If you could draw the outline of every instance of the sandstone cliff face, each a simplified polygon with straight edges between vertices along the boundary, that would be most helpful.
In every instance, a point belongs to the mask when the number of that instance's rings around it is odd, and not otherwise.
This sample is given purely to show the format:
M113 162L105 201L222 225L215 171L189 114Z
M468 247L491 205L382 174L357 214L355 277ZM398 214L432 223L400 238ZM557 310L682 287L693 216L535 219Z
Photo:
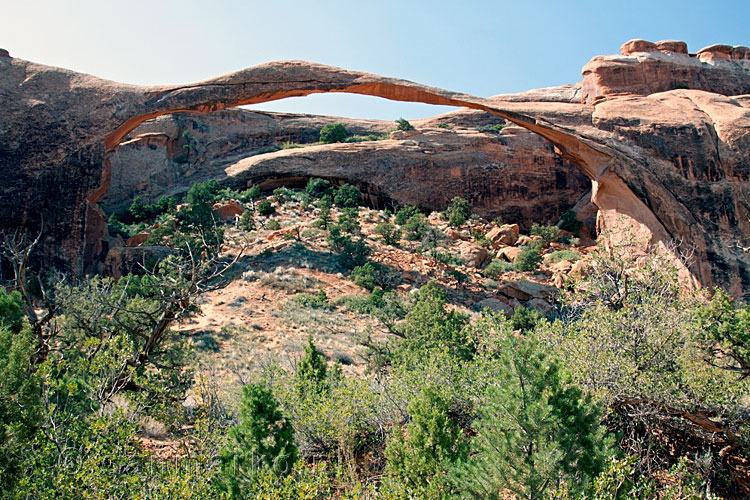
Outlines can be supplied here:
M472 201L475 213L491 218L498 216L521 223L524 228L541 221L552 223L590 189L590 183L576 166L560 158L548 141L520 127L508 126L500 134L477 132L476 126L505 122L497 116L478 111L462 110L430 119L413 121L423 132L403 140L386 140L316 146L265 153L268 148L289 141L304 143L317 141L319 129L326 123L341 122L353 134L385 133L394 126L393 122L355 120L339 118L260 113L244 110L227 110L208 115L170 115L146 122L131 133L132 139L123 143L109 157L111 165L111 187L100 203L108 212L125 209L136 195L153 202L161 196L184 192L197 181L211 178L238 188L257 182L270 189L285 183L301 183L311 177L324 177L333 181L358 185L377 206L411 204L427 210L442 210L453 196L460 196ZM451 125L451 129L436 128L439 123Z
M620 47L621 55L596 56L583 69L583 81L582 98L584 103L593 103L602 96L624 94L646 95L676 89L689 89L702 90L730 96L750 93L750 48L739 46L715 45L702 49L696 54L688 54L685 42L668 40L654 43L643 40L631 40Z
M748 110L746 98L721 96L744 87L716 87L716 81L737 79L733 72L721 72L725 77L708 78L707 93L696 90L675 90L653 95L619 96L616 90L600 92L594 108L584 94L584 105L571 101L572 88L548 99L538 99L539 92L484 99L394 79L303 62L270 63L193 84L168 87L139 87L119 84L56 68L52 68L0 55L0 92L6 105L0 111L0 167L4 180L0 198L3 228L36 230L44 224L45 238L40 257L47 263L62 262L75 273L97 258L102 232L101 215L93 205L103 197L109 187L109 170L105 153L113 150L140 124L159 115L182 111L206 113L229 107L327 91L358 93L391 99L457 106L493 113L549 140L563 158L574 163L592 180L592 200L600 210L599 227L617 230L624 221L651 244L668 248L675 239L695 241L697 262L682 271L704 285L722 284L738 296L749 293L750 259L741 249L727 246L734 239L736 247L748 244L746 171L747 167ZM723 61L744 69L747 62L720 48L701 58L717 66ZM660 114L641 121L640 114L655 103L672 112L668 121ZM690 100L701 112L680 116ZM685 55L674 52L672 62Z

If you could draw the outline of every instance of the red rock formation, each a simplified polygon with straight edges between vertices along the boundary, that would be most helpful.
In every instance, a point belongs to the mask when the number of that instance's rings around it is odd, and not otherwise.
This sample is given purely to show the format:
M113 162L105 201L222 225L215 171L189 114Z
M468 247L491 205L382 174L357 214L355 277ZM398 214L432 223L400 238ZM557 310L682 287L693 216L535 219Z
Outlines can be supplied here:
M210 112L229 107L327 91L357 93L399 100L467 107L496 114L551 141L562 157L576 164L593 181L592 200L600 209L599 225L616 229L623 219L651 244L667 247L676 239L696 240L698 263L689 269L701 284L723 284L739 295L750 291L750 262L746 254L726 249L730 239L746 244L750 236L747 220L747 144L750 139L747 99L725 97L719 94L748 93L744 59L716 60L709 64L685 55L652 52L630 55L593 59L584 74L584 102L591 102L598 94L612 96L597 107L569 102L533 101L533 94L483 99L395 79L302 62L269 63L194 84L165 87L141 87L126 85L7 57L0 57L0 91L6 104L0 111L0 168L5 180L0 192L0 210L3 227L37 229L43 222L47 236L40 255L48 262L65 264L76 273L95 256L85 255L86 239L94 236L85 227L96 227L89 205L103 198L110 182L105 152L114 150L133 129L146 120L177 111ZM652 78L640 81L622 75L656 73L656 83L675 75L675 67L682 67L689 81L702 81L713 94L692 90L636 97L615 97L619 91L647 95L663 88L650 86ZM688 101L699 104L701 113L673 119L682 126L659 128L660 115L649 121L639 117L657 102L664 109ZM683 175L672 153L693 147L693 152L680 156ZM692 140L714 136L718 141Z
M630 40L620 47L621 56L596 56L583 69L583 85L582 98L584 103L594 103L605 96L628 94L648 95L654 93L677 89L697 89L730 96L750 93L750 49L741 46L715 45L702 49L695 55L689 55L685 42L669 40L654 43L643 40Z

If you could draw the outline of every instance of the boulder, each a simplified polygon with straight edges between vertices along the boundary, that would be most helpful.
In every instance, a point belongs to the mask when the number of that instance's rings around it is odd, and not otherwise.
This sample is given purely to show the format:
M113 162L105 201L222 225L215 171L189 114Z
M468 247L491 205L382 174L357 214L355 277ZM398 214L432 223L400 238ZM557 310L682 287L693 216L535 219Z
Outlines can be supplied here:
M237 216L241 215L245 210L243 206L239 202L232 200L224 203L219 204L215 204L213 207L214 214L218 217L222 219L229 220L233 220Z
M465 264L470 267L479 268L489 261L489 252L483 247L467 241L462 241L457 248L460 257Z
M490 297L482 300L476 304L482 309L489 309L494 312L499 312L503 313L507 317L512 316L513 312L513 308L509 304L498 299Z
M496 255L496 258L505 260L509 262L515 262L516 258L519 256L522 251L522 249L518 247L507 246L499 249Z
M559 291L556 287L529 281L513 281L505 284L499 289L499 293L511 298L515 298L522 302L525 302L535 298L552 301L557 297Z
M505 245L509 246L514 245L519 235L520 229L518 224L506 224L498 227L495 227L486 233L485 237L496 245Z
M148 240L151 235L151 231L146 230L135 234L129 238L125 242L125 246L130 247L136 247L140 246Z
M533 298L526 303L525 306L530 309L533 309L541 313L545 316L550 316L554 311L554 307L546 301L542 299L538 298Z

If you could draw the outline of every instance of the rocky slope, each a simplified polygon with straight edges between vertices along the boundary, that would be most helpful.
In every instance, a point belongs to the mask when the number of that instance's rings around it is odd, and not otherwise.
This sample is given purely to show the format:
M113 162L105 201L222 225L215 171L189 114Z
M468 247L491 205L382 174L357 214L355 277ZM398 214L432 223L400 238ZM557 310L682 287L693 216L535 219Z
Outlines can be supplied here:
M185 192L196 182L212 178L238 189L256 183L269 190L281 184L300 185L313 176L355 184L369 197L372 206L414 205L426 210L442 210L454 195L469 199L478 215L518 221L524 229L536 222L556 222L560 215L590 190L590 183L575 165L560 158L548 141L520 127L506 126L500 132L477 132L476 127L506 123L488 112L454 112L433 119L415 121L419 131L406 134L394 133L392 140L373 140L354 143L318 145L266 152L286 142L309 143L317 141L320 128L327 123L336 122L344 124L350 133L361 135L386 133L394 126L393 122L364 121L338 118L260 113L244 110L227 110L203 116L170 115L143 123L111 156L111 186L101 205L108 212L125 209L136 195L151 203L163 196Z
M303 62L270 63L189 85L165 87L139 87L105 81L94 77L14 59L6 54L0 56L0 94L7 105L0 112L0 168L5 180L0 195L0 210L5 228L38 231L43 224L45 236L41 257L48 263L64 265L76 273L101 257L102 218L96 204L109 188L111 172L106 158L141 122L176 111L206 113L234 106L328 91L359 93L392 99L467 107L495 114L549 140L563 158L577 165L593 182L592 200L600 210L599 227L619 234L625 224L646 243L670 250L674 242L682 240L694 246L696 259L682 274L704 285L721 284L737 296L750 292L750 260L742 248L750 239L747 141L750 133L750 101L733 95L747 92L750 75L750 60L738 58L745 48L712 48L690 62L699 68L696 78L702 90L674 89L684 84L663 77L660 88L641 87L625 96L620 94L638 79L622 77L622 85L606 84L605 69L586 68L581 103L574 102L576 87L558 89L554 97L539 100L539 93L484 99L394 79ZM641 70L612 73L633 74L645 71L651 59L659 59L659 74L684 74L686 56L675 49L655 53L648 44L633 43L626 64Z

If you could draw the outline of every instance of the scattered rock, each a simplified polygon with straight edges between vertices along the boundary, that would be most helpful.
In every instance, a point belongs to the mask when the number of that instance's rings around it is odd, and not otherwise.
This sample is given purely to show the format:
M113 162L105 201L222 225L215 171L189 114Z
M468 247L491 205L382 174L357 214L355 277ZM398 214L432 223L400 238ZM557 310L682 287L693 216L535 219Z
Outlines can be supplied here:
M525 307L536 310L546 316L550 316L554 311L554 307L544 300L539 298L533 298L526 303Z
M466 241L470 240L470 236L467 235L453 228L448 228L445 235L455 241L461 240Z
M245 211L244 207L236 201L231 200L227 202L222 204L217 204L213 206L213 210L215 215L220 218L227 220L231 220L240 215Z
M507 317L512 316L513 312L513 308L507 303L500 300L496 298L487 298L478 302L477 305L482 309L489 309L494 312L502 312Z
M499 249L496 255L496 258L505 260L510 262L514 262L518 256L522 251L522 249L518 247L507 246Z
M511 298L515 298L523 302L529 301L534 298L549 300L553 301L557 296L559 292L558 288L548 285L541 284L529 281L513 281L505 284L499 289L499 293Z
M130 247L136 247L140 246L148 240L151 234L151 231L142 231L132 236L125 241L125 246Z
M497 245L505 245L510 246L515 244L519 235L520 229L518 224L506 224L501 226L493 228L485 235L488 240Z
M462 241L457 248L460 257L467 266L478 268L482 267L489 259L488 251L483 247L467 241Z

